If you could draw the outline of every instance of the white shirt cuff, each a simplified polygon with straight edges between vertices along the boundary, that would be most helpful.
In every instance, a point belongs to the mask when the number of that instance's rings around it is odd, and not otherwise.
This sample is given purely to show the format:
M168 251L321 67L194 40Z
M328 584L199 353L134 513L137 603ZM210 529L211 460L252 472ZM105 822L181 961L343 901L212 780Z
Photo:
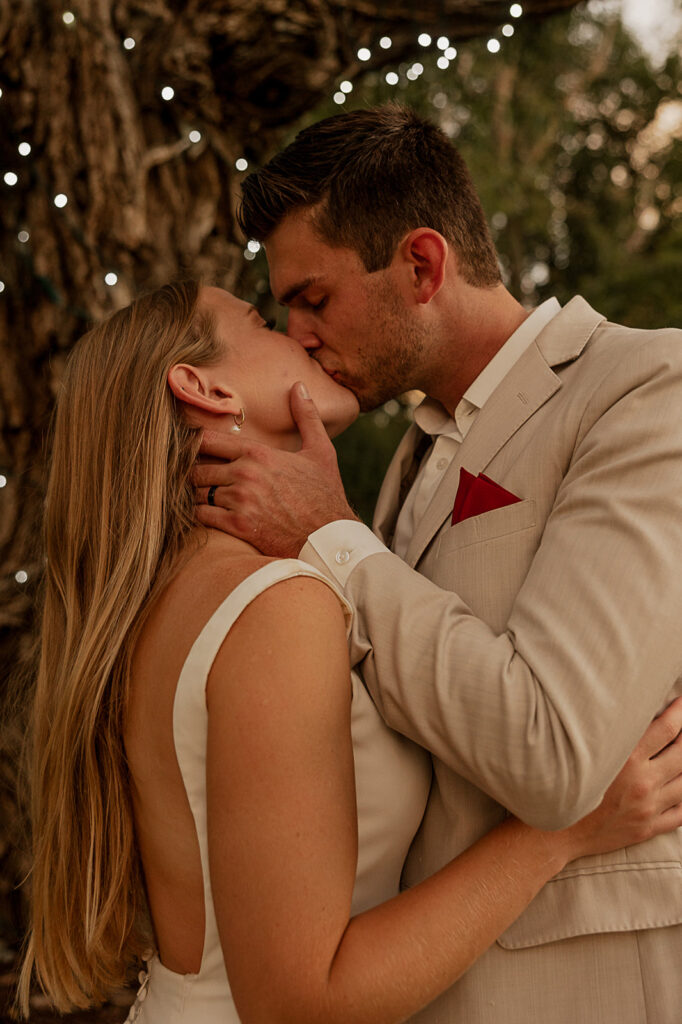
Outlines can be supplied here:
M318 567L321 560L333 578L343 587L358 564L372 554L388 552L387 548L364 523L352 520L339 520L322 527L310 535L299 555L300 559Z

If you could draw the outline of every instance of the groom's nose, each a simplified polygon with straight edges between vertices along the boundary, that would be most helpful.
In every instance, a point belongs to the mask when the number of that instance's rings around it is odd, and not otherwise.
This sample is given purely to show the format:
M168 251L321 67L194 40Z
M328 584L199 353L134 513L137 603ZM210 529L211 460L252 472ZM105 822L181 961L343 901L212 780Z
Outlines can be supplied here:
M316 350L322 346L322 341L306 321L306 316L304 312L298 310L290 309L288 314L287 329L286 333L291 338L295 340L304 347L308 351Z

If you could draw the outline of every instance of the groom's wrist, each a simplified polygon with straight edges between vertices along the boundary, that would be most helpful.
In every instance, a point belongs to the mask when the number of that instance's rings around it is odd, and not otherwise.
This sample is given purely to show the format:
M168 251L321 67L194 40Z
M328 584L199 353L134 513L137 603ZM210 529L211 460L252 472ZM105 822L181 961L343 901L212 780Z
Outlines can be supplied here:
M387 549L365 524L357 520L342 519L325 525L310 535L299 556L303 560L316 565L321 562L326 566L330 574L340 585L344 586L352 572L365 558L377 553L385 553Z

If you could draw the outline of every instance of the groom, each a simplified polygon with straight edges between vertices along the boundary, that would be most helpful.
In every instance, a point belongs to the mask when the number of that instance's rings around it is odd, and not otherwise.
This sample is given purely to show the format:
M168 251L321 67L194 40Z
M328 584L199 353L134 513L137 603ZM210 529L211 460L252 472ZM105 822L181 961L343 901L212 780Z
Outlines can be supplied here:
M536 827L563 828L594 807L648 724L682 686L682 332L636 330L608 323L579 296L562 308L552 298L529 314L505 289L480 204L462 159L438 129L404 109L386 107L341 115L312 126L245 184L241 218L245 233L266 243L273 295L289 308L288 331L335 380L353 390L366 411L411 388L427 394L393 460L378 501L373 534L359 522L345 499L333 451L310 403L299 390L291 398L304 442L298 454L275 452L239 439L207 440L206 451L232 461L200 470L198 483L215 485L215 507L201 506L202 520L253 542L268 554L304 557L338 580L355 609L353 644L366 684L388 724L432 751L435 778L426 814L405 866L404 883L413 886L502 820L506 808ZM525 913L454 987L415 1018L425 1024L678 1024L682 1018L682 838L678 831L620 853L577 861L543 889Z

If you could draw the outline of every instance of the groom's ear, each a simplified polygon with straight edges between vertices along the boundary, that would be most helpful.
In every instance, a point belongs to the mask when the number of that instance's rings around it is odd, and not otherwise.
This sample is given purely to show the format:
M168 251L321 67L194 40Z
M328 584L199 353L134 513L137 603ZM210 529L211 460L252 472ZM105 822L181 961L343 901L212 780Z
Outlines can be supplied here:
M213 367L194 367L188 364L175 364L168 372L168 385L176 398L190 407L217 415L239 415L242 404L237 394L218 379Z
M396 253L409 275L409 286L416 302L422 304L429 303L440 290L444 281L446 264L449 254L449 246L444 237L434 229L421 227L413 230L403 238Z

